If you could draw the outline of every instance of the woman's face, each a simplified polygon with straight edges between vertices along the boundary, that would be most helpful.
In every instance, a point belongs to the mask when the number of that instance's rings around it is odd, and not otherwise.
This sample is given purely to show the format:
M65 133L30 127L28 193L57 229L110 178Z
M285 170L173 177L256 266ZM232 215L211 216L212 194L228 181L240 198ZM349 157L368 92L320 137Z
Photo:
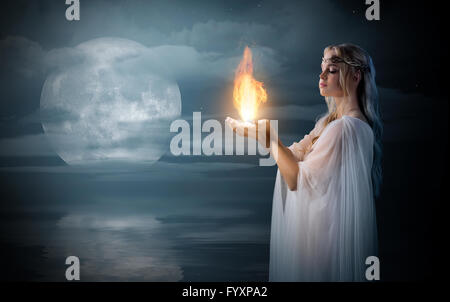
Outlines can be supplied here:
M338 56L335 50L329 50L324 53L324 60L321 65L322 71L320 75L319 85L320 93L323 97L343 97L344 94L339 82L339 64L335 63L332 63L329 59L334 56Z

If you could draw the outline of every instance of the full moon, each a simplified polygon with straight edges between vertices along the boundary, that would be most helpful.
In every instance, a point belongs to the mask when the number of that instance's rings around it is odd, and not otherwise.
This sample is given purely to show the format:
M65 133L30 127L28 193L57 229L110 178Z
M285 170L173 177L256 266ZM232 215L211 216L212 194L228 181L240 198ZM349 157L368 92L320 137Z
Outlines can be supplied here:
M84 166L108 167L126 164L151 164L158 160L168 148L170 123L181 114L181 97L178 85L172 81L151 71L150 49L134 41L112 38L101 38L82 43L74 48L70 63L49 75L44 83L40 100L41 120L44 131L56 153L69 165Z

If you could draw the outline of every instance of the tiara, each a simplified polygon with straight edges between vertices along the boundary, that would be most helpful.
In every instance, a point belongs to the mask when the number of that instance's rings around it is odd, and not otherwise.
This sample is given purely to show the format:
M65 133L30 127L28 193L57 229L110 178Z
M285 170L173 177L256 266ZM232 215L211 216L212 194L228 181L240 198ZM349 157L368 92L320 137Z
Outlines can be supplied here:
M331 62L332 63L344 63L353 67L357 69L359 69L363 71L369 71L370 73L370 66L366 64L362 64L355 61L349 61L337 56L332 56L332 57L328 59L322 58L322 62L325 63Z

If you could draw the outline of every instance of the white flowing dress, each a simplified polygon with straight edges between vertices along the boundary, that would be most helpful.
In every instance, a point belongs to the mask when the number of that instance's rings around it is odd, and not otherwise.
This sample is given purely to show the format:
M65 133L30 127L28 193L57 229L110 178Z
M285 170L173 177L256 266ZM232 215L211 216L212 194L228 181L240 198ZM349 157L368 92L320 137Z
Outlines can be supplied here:
M365 281L366 257L376 256L378 251L376 219L371 176L373 157L374 136L370 125L356 117L344 116L327 125L308 153L304 157L302 151L320 131L324 118L320 119L313 130L300 141L288 147L297 159L299 168L296 191L291 191L278 170L274 190L271 228L269 281Z

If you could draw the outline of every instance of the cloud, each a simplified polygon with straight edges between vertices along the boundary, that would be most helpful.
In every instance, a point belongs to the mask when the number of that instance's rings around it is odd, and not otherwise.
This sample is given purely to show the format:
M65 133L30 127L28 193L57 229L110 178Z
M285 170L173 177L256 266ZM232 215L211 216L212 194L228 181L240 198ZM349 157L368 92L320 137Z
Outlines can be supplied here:
M28 77L41 73L48 74L56 70L64 69L69 66L92 62L100 63L118 64L120 68L125 66L134 67L138 73L144 69L149 69L156 73L173 77L179 79L196 76L228 78L232 79L234 71L241 57L244 45L232 52L224 50L214 52L203 49L194 43L182 43L186 38L180 38L187 35L195 37L198 33L198 27L205 28L212 27L211 32L215 26L210 25L212 21L203 26L197 25L190 32L185 29L178 33L172 33L173 37L168 39L162 44L151 47L146 47L139 43L126 39L111 37L105 37L84 42L75 47L54 48L46 51L36 42L22 36L9 36L0 41L0 53L7 64L6 69ZM253 48L256 64L263 74L275 74L279 72L281 67L277 54L273 49L256 44ZM239 24L225 22L216 25L220 28L230 26L238 33ZM203 35L204 41L208 41L208 37Z
M269 119L280 120L293 120L312 121L316 121L317 117L322 114L327 112L327 107L325 103L321 104L313 105L290 105L266 107L262 107L259 114Z
M20 36L9 36L0 41L0 57L2 61L2 67L1 72L7 74L13 72L25 78L32 78L44 72L44 67L42 63L46 53L39 43Z
M67 47L51 49L47 51L37 42L23 36L16 36L12 35L0 40L0 57L2 61L2 67L0 71L3 75L15 76L16 75L26 79L41 77L56 69L60 69L73 64L79 64L85 58L82 52L76 48Z
M218 21L210 19L206 22L200 22L193 24L190 29L185 28L180 31L172 32L169 36L167 41L170 43L192 46L205 51L226 52L230 51L235 52L239 48L247 44L264 46L271 45L266 41L277 35L277 31L271 25L252 22Z
M38 134L34 135L28 135L12 138L0 139L0 156L55 156L56 154L49 144L47 139L44 134Z

